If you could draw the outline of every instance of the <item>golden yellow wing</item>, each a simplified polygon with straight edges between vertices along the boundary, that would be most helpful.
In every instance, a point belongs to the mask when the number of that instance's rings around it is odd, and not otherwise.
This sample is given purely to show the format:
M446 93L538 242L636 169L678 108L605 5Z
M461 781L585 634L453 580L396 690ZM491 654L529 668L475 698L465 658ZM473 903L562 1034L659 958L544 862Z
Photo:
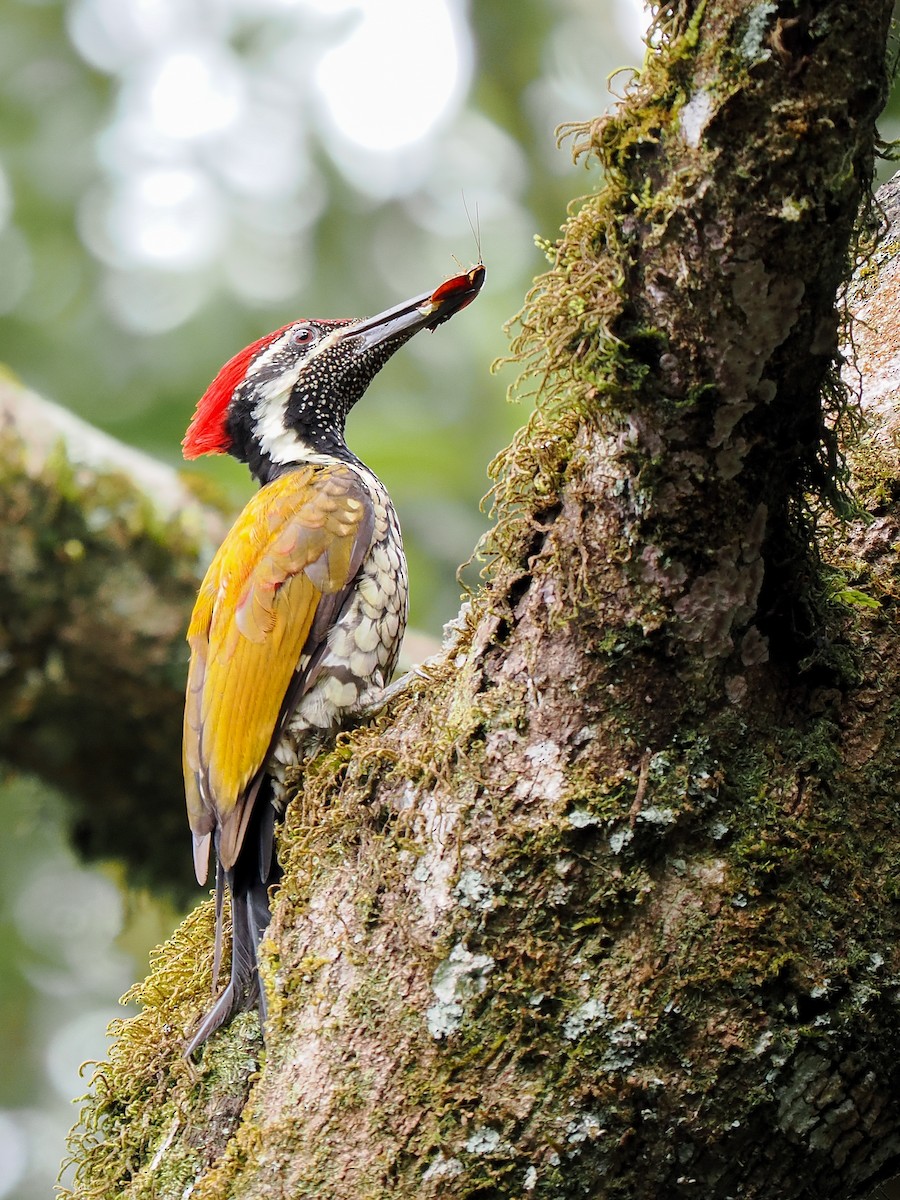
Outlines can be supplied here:
M218 851L223 867L230 870L240 849L255 794L253 784L263 765L282 716L284 702L302 656L316 650L308 641L324 596L335 599L351 584L372 538L372 503L355 473L343 466L295 469L267 484L248 503L214 558L201 587L188 632L191 654L185 708L183 758L188 815L195 842L195 865L200 882L205 881L210 835L219 828ZM322 629L328 606L316 624L316 645L321 641L336 612Z

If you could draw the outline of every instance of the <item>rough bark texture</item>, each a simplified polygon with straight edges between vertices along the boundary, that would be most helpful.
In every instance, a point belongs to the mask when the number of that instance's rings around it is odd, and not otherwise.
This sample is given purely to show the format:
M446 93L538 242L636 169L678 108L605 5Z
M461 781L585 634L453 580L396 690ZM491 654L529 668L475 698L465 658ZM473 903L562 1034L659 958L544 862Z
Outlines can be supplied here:
M461 617L445 656L380 719L309 764L280 839L285 875L264 957L270 1016L265 1051L250 1015L212 1040L195 1073L177 1054L209 986L210 908L204 907L179 930L140 989L144 1014L121 1025L109 1063L98 1070L77 1141L78 1197L686 1197L853 1197L900 1163L900 1009L897 662L897 418L862 441L857 467L870 517L839 528L827 510L848 506L834 435L854 423L837 374L835 295L846 273L853 225L871 177L875 120L884 94L888 3L751 4L723 0L661 9L659 46L617 113L577 132L608 170L603 188L572 217L524 312L519 347L544 383L537 416L499 462L493 581ZM865 346L874 368L890 356L875 347L897 331L880 326ZM864 300L871 325L897 311L875 293ZM875 417L897 403L884 381Z

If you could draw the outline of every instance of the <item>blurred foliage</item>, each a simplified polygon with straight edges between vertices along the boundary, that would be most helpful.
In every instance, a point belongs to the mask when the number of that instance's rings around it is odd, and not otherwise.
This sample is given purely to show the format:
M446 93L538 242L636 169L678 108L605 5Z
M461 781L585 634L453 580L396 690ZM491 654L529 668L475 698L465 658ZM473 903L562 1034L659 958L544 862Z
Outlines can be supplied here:
M489 376L488 366L507 346L502 329L543 260L531 242L534 231L552 238L568 199L589 183L554 146L554 125L603 107L605 76L639 56L637 13L631 0L501 3L455 4L462 77L472 76L468 104L454 98L423 142L381 155L339 136L313 83L316 62L346 36L354 15L346 3L222 0L215 3L0 0L0 357L29 383L114 434L174 463L194 403L225 358L262 333L300 315L364 315L425 289L477 256L468 216L477 217L489 282L476 308L432 339L421 339L394 361L351 420L353 448L384 477L399 507L412 563L412 622L436 635L457 607L456 565L467 557L485 524L478 512L487 463L524 415L501 403L506 379ZM210 74L195 81L208 117L173 126L170 67L188 55ZM239 504L250 488L242 466L217 460L194 467L220 480ZM416 47L398 43L384 62L384 73L401 71Z
M174 463L194 403L225 358L260 334L300 315L365 315L426 289L477 257L468 214L478 223L489 282L475 310L397 358L351 420L352 447L383 476L398 504L413 566L413 623L436 634L459 604L454 569L467 557L485 524L478 512L487 464L524 416L503 404L504 381L489 376L489 365L507 346L502 329L543 260L531 242L534 231L552 236L574 188L567 156L554 148L553 125L603 102L602 80L620 59L638 59L637 38L627 50L611 18L616 3L554 5L535 0L512 6L493 0L473 5L471 32L458 5L460 56L473 75L470 103L451 105L421 144L382 156L338 137L309 84L311 46L321 54L344 35L351 13L328 17L322 4L199 4L27 3L5 0L0 48L0 252L0 358L37 389L112 433ZM150 131L166 64L178 51L214 65L224 53L245 114L230 126L180 135L167 126ZM243 467L223 461L201 464L241 501L250 487ZM384 71L400 70L414 47L399 45ZM222 80L211 102L229 103ZM582 60L568 79L563 63Z
M395 21L361 70L357 106L362 115L413 67L428 66L403 0L131 0L0 0L0 360L36 389L111 433L173 463L194 404L222 362L255 337L302 315L342 316L372 313L436 284L478 254L466 210L478 224L488 283L477 304L432 338L419 338L391 363L351 420L350 444L383 477L398 505L411 561L413 623L435 635L459 605L455 573L486 524L477 506L486 486L486 465L526 414L503 403L508 376L490 376L489 365L507 349L503 329L544 260L531 240L536 232L553 240L569 199L595 184L554 145L556 124L593 115L610 102L604 79L621 65L639 64L641 16L638 0L448 0L441 19L451 23L459 69L457 82L424 138L379 154L342 134L320 88L320 66L352 33L360 7ZM142 972L147 948L164 932L169 914L118 892L112 875L80 868L64 845L62 804L33 781L18 779L0 789L0 819L6 832L0 886L0 1007L7 1082L0 1098L0 1196L46 1196L70 1116L63 1101L79 1089L73 1063L103 1051L102 1027L130 974L122 930ZM221 483L238 506L250 490L244 467L218 459L196 467ZM427 75L411 81L396 108L413 118L434 98ZM897 98L881 129L886 139L899 133ZM414 0L423 11L442 0Z

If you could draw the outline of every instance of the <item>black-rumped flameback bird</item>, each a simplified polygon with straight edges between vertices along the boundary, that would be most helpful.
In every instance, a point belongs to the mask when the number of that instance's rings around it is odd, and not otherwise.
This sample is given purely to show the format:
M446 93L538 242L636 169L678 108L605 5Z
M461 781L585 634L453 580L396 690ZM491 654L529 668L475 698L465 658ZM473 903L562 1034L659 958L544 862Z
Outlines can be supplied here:
M188 1056L238 1010L265 1002L258 978L257 947L270 919L269 888L278 881L273 822L284 803L285 769L302 761L308 751L377 702L395 667L407 615L407 570L397 518L386 489L374 473L347 448L344 433L346 416L393 353L421 329L434 329L472 301L482 286L485 268L480 266L370 319L298 320L252 343L223 367L199 402L183 443L185 458L227 452L246 463L260 486L233 526L208 568L189 626L190 663L185 708L183 758L187 803L198 882L205 883L211 846L216 856L217 921L214 988L222 949L222 903L226 885L231 896L232 944L230 981L187 1043Z

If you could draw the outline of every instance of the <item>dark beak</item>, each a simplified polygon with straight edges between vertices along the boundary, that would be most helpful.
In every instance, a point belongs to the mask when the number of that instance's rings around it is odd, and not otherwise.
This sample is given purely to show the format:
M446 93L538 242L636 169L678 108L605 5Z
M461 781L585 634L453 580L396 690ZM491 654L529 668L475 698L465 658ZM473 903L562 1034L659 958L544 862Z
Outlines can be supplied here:
M422 294L370 318L364 318L348 326L341 333L341 340L360 340L360 352L397 338L407 339L423 329L435 329L473 301L480 291L485 277L485 268L480 264L470 271L446 281L432 292Z

